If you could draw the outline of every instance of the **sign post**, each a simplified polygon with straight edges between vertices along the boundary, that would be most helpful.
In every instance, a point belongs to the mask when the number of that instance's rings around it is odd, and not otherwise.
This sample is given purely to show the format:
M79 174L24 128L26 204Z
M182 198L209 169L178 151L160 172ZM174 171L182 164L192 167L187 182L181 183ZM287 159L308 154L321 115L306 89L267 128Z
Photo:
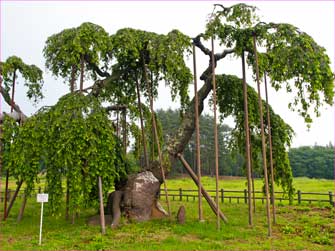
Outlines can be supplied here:
M48 202L48 194L42 193L41 194L37 194L37 202L41 203L41 211L40 224L39 241L39 245L41 245L42 241L42 232L43 216L43 207L45 202Z

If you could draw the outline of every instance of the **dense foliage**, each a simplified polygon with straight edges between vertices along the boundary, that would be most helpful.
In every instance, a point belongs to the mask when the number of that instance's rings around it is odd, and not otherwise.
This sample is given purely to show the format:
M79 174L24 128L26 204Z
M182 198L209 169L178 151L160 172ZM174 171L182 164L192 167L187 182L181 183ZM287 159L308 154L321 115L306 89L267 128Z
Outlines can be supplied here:
M295 148L290 149L289 153L289 157L292 168L293 175L296 177L322 178L327 179L334 179L334 146L330 144L327 146L317 146L319 145L311 146L306 146Z
M50 207L54 213L59 209L63 198L62 178L68 176L70 197L70 208L74 211L79 211L80 207L97 203L97 177L102 176L104 193L113 188L114 182L124 176L127 164L122 153L118 140L114 134L114 128L101 104L95 99L78 93L63 96L56 105L48 109L40 111L29 119L22 126L18 127L14 123L4 122L5 139L5 145L10 147L9 151L4 152L4 167L11 170L12 175L18 180L23 180L27 185L29 194L39 178L38 174L42 169L46 169L46 189L49 194Z
M66 29L59 33L50 36L47 40L43 52L46 59L46 66L55 76L65 78L72 86L80 74L82 83L84 76L84 67L90 69L94 65L101 65L107 69L109 57L107 52L110 48L110 40L107 32L101 27L102 26L87 22L80 25L79 27ZM89 71L88 78L97 79L97 73L94 71ZM70 87L74 90L74 86Z
M219 109L222 115L222 119L229 116L233 116L236 124L232 132L232 148L237 149L241 153L245 152L244 112L243 101L243 95L242 80L233 75L221 75L217 77L217 87ZM279 115L275 114L270 106L273 160L275 181L283 187L284 191L288 192L289 196L293 196L294 191L292 182L293 178L287 151L292 139L293 134L293 130L288 124L283 121ZM256 91L252 88L248 86L247 90L250 133L251 143L253 169L258 173L262 173L261 157L260 155L262 146L260 134L260 115L258 107L258 96ZM264 112L263 117L265 131L268 132L267 121L267 114ZM262 102L263 110L266 111L266 106L265 102ZM269 156L267 156L268 165L269 167ZM267 155L269 155L269 149L267 149ZM268 143L266 148L269 148Z
M8 95L9 90L13 87L13 79L17 79L18 73L20 73L24 80L24 84L27 88L27 95L29 99L33 99L34 102L38 102L39 100L43 98L42 90L43 84L43 72L35 65L28 65L23 62L22 59L16 56L12 56L7 58L5 62L0 62L0 69L4 84L5 94L3 94L8 96L3 98L8 100L9 96Z
M322 103L332 104L334 95L333 89L334 81L334 75L330 67L330 60L324 48L318 45L309 35L292 25L284 23L268 23L260 22L255 12L255 7L242 4L238 4L228 8L222 6L222 10L217 10L207 25L206 37L213 36L217 37L222 45L229 48L233 48L236 56L240 57L243 50L248 53L248 64L255 70L255 60L253 46L253 36L256 36L258 45L264 49L265 53L258 53L260 72L261 76L266 72L269 76L271 81L271 85L277 90L286 86L286 92L294 94L293 101L288 104L289 108L296 110L304 118L306 123L312 122L309 112L310 108L314 106L314 112L319 116L319 108Z
M190 69L186 66L184 56L190 53L191 39L177 30L173 30L165 35L139 30L128 28L118 30L115 34L111 35L111 39L113 46L111 54L118 62L112 66L112 72L118 76L116 82L113 86L113 90L116 90L119 95L118 100L125 103L128 103L136 99L136 83L139 83L142 94L146 97L152 96L157 99L159 82L163 80L170 88L173 99L179 96L182 107L185 107L189 100L188 93L188 87L191 81L192 77Z
M30 118L20 127L9 119L4 121L4 165L19 180L27 182L27 193L33 187L42 165L47 169L47 188L50 193L51 205L55 212L58 208L62 193L61 181L64 176L69 180L70 204L72 210L76 211L81 206L96 202L96 181L98 176L102 176L104 184L104 192L111 188L115 180L128 173L127 164L115 133L111 119L106 111L112 106L126 105L127 109L127 135L134 137L136 157L141 158L144 143L141 139L138 124L139 106L143 108L148 148L152 160L158 157L152 134L152 116L148 108L149 98L158 99L158 84L163 80L170 89L173 99L179 98L182 117L174 141L168 141L164 148L173 157L181 151L187 152L192 143L191 135L194 130L194 115L193 102L189 102L188 88L192 81L191 70L186 66L185 59L190 53L192 39L178 30L173 30L165 35L131 28L123 28L110 35L100 26L90 23L84 23L78 27L66 29L48 38L43 52L46 59L46 66L55 76L59 76L70 82L72 94L63 96L55 106L40 111ZM330 61L324 49L315 42L310 36L291 25L259 22L254 7L243 4L237 4L230 7L219 6L220 10L215 10L203 33L193 39L193 43L207 56L211 56L211 51L202 44L202 39L207 40L213 36L225 50L214 55L215 65L229 54L240 57L243 51L247 53L247 63L255 70L255 58L252 40L254 35L263 53L258 53L260 74L267 73L273 88L278 89L285 87L287 92L295 95L289 107L298 111L308 124L312 122L310 115L311 107L318 116L321 103L332 104L334 77L330 67ZM218 104L222 117L233 116L236 124L228 139L226 132L231 130L224 126L220 127L220 145L224 147L222 159L229 158L227 148L244 153L242 81L236 76L222 75L217 77ZM293 192L292 183L292 176L287 153L293 133L292 128L270 109L272 121L273 151L275 170L275 179L291 196ZM24 65L19 58L11 57L1 64L1 74L5 82L7 104L13 77L18 70L27 81L28 97L41 98L42 73L37 67ZM254 169L260 173L260 126L256 92L249 86L249 111ZM202 166L211 167L212 149L209 123L210 117L204 116L201 124L204 141L209 144L202 152L210 160ZM200 78L205 83L199 88L200 108L212 89L211 62ZM87 95L75 92L75 82L80 75L80 88L82 92L84 75L94 81L93 85L85 90ZM136 104L138 95L144 97L141 104ZM265 128L268 120L264 117ZM162 117L162 125L166 124ZM226 168L223 163L222 172Z

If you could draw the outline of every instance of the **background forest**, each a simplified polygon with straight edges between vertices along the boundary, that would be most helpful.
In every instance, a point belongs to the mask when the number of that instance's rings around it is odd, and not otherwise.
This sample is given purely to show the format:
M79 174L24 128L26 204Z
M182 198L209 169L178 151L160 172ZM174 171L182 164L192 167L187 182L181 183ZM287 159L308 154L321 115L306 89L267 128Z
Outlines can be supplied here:
M334 175L333 162L334 164L334 146L330 143L325 146L313 145L315 146L303 146L295 148L290 148L288 152L294 178L295 177L303 177L316 178L333 179ZM227 124L218 123L219 145L219 169L220 175L229 176L245 176L244 161L244 156L240 154L238 150L234 148L231 142L232 137L231 133L232 129ZM213 117L208 114L203 114L200 119L201 153L201 159L202 175L214 175L214 145L213 122ZM157 110L157 116L161 123L165 143L178 128L181 120L179 111L170 109L166 110ZM193 135L184 152L185 159L194 167L195 159L195 139ZM178 175L186 173L180 163L176 163L176 167L171 170L171 175ZM255 171L255 177L261 177L261 171ZM260 162L255 166L261 166Z

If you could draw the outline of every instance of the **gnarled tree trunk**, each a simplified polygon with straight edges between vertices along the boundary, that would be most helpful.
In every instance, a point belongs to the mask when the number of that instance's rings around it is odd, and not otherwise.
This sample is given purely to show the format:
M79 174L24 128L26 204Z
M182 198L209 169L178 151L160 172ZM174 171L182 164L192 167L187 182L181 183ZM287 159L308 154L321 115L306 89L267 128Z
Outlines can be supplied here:
M158 195L160 191L160 186L163 181L158 161L150 163L149 169L129 177L126 183L122 186L117 186L120 188L109 199L108 206L113 216L113 220L112 227L116 227L119 222L122 213L129 219L140 221L148 220L152 218L163 217L167 215L165 211L161 207L158 202ZM194 104L195 100L193 98L184 114L181 124L175 135L169 141L166 148L170 158L171 166L177 159L179 154L181 154L188 143L195 129L195 120L194 115L195 109ZM209 66L199 78L205 82L198 92L198 113L200 115L204 107L204 101L212 89L212 68L211 61L209 61ZM193 39L194 43L202 52L210 57L211 51L204 47L200 41L200 36ZM221 53L215 55L215 66L217 61L223 58L228 54L232 53L234 50L226 50ZM224 215L220 212L221 218L226 221ZM165 171L167 171L165 166Z

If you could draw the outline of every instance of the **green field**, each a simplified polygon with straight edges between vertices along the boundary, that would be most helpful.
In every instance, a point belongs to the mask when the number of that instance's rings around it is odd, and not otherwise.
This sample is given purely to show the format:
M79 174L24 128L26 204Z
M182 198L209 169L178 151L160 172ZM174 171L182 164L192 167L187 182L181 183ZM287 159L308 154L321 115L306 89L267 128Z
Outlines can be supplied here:
M189 201L171 201L173 217L171 221L167 219L140 223L132 223L123 221L120 228L113 230L107 226L107 235L101 236L99 226L90 226L86 224L87 218L97 213L96 209L89 209L82 211L79 218L72 224L64 220L64 215L54 216L48 215L48 203L44 204L46 212L44 219L43 232L43 245L38 245L40 206L33 195L28 201L24 218L19 224L16 220L20 205L20 199L15 205L10 216L6 222L0 222L0 250L105 250L109 249L126 250L257 250L333 250L334 244L334 209L326 203L317 203L288 206L289 205L277 205L277 223L273 228L273 234L271 238L267 237L267 229L264 205L259 202L257 205L253 228L248 226L247 205L243 203L221 203L220 207L229 221L228 225L221 222L221 229L217 232L215 216L204 201L204 210L205 222L199 223L197 219L197 202ZM335 190L333 181L319 180L312 180L305 178L295 180L296 189L303 191L326 192ZM186 178L181 178L167 181L169 189L195 189L192 181ZM245 179L221 180L219 185L227 189L243 190L245 186ZM186 209L186 224L182 225L176 223L175 216L180 205L184 205ZM213 189L214 179L204 177L203 181L207 189ZM256 181L256 187L261 188L261 180ZM0 203L0 214L2 215L3 203ZM165 207L165 200L161 203Z

